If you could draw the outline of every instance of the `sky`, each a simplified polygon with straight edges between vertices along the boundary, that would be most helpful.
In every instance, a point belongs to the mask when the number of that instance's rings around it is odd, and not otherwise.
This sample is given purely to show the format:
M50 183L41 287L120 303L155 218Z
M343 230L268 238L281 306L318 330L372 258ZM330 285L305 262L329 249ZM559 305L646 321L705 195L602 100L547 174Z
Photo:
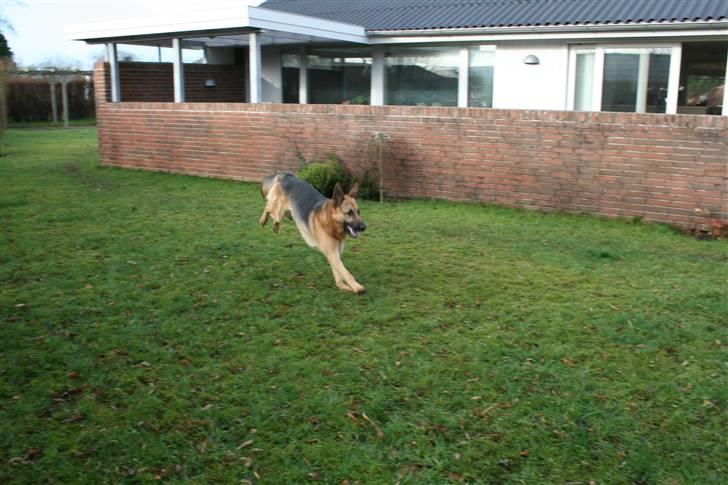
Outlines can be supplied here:
M14 55L15 62L21 67L39 67L45 64L69 68L90 69L93 65L94 61L104 56L104 47L99 45L88 46L83 42L65 40L65 25L91 23L102 21L130 19L163 14L176 10L197 10L202 5L236 5L261 3L247 0L147 0L0 0L0 19L2 19L2 30ZM131 54L137 60L157 61L159 53L156 48L119 45L120 56ZM184 62L191 62L201 55L197 53L186 53ZM162 61L171 60L171 52L165 48Z

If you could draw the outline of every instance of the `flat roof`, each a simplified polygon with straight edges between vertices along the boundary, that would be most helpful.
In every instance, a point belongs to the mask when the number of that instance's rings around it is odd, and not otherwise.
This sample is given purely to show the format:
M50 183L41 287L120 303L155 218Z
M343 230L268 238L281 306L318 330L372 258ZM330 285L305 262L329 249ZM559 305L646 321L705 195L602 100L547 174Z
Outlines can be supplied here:
M363 44L370 43L362 26L342 22L244 5L240 5L171 12L169 15L71 25L66 26L65 33L68 40L84 41L90 44L113 43L124 43L159 46L170 42L172 38L186 38L191 43L210 46L227 45L247 45L247 33L261 32L263 44L287 44L307 42L349 42Z

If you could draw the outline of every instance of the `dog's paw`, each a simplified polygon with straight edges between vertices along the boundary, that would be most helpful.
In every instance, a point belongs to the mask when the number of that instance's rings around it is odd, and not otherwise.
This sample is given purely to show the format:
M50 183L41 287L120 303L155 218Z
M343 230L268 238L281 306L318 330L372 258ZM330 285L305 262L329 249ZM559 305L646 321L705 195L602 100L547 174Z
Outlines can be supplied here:
M356 285L356 286L352 288L353 293L358 294L363 294L367 292L366 288L360 285Z

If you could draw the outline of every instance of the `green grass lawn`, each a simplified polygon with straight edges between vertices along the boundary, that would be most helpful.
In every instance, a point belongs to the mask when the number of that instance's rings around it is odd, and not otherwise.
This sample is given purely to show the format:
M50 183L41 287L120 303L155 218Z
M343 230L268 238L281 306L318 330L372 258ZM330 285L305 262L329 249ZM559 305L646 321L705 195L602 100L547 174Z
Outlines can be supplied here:
M338 291L324 258L306 247L289 221L278 236L256 224L264 203L255 184L98 167L95 129L7 130L0 174L0 483L134 483L158 480L181 483L431 483L725 483L728 459L726 448L727 243L723 241L696 241L664 226L433 201L360 203L368 232L348 245L343 262L369 292L359 297Z

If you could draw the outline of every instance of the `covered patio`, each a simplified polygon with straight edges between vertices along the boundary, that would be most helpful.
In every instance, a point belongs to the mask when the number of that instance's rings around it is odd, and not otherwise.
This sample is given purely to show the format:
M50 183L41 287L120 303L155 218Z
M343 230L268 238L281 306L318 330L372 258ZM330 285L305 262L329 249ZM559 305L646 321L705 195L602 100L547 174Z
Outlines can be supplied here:
M191 101L187 95L189 84L185 82L185 70L182 54L182 49L194 49L202 51L208 65L240 66L242 72L236 73L244 79L244 90L238 102L281 102L281 71L280 56L263 56L263 50L285 47L296 52L300 65L305 66L308 59L306 45L360 45L369 43L364 28L356 25L282 12L251 6L242 6L175 12L168 16L70 26L66 30L68 39L85 41L90 44L106 44L106 57L110 71L110 102L123 101L118 45L123 44L172 49L173 102L180 103ZM300 69L298 101L304 105L308 99L307 69ZM217 88L217 80L211 76L202 80L203 86L209 90ZM378 75L383 81L383 72Z

